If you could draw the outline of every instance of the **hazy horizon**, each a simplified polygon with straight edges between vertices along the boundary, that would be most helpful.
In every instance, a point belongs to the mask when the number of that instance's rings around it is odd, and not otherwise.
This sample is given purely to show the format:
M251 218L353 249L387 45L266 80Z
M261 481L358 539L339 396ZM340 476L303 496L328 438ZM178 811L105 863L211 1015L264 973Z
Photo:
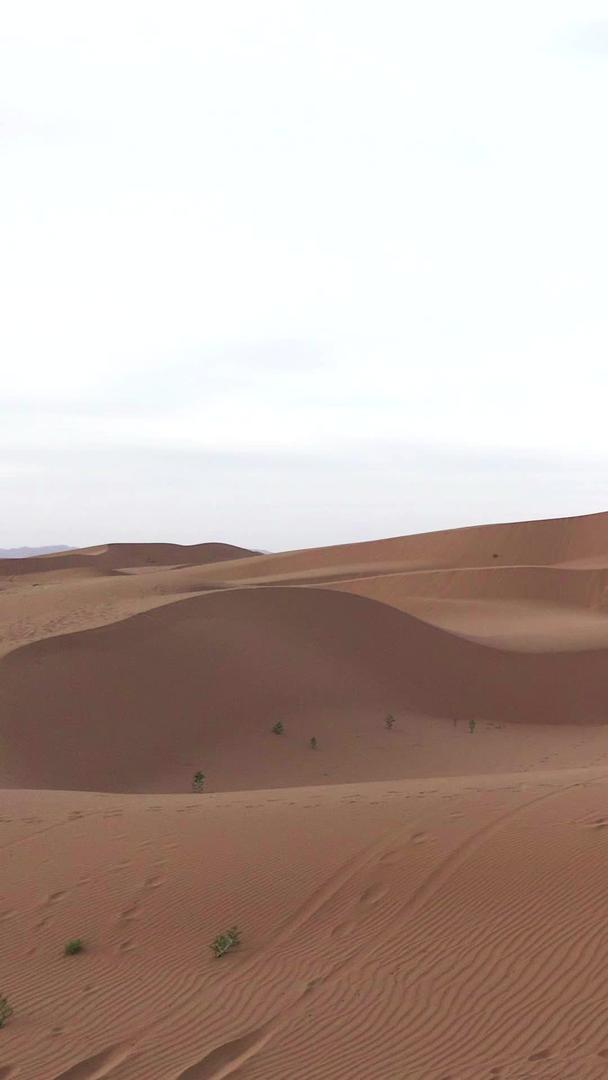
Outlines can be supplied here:
M5 5L0 49L0 277L3 299L0 346L7 370L0 396L0 545L5 548L61 541L72 547L131 540L220 541L267 550L323 545L467 525L591 513L608 508L608 462L604 410L608 392L606 282L608 151L602 133L608 89L608 17L600 0L518 0L504 9L478 2L415 4L313 0L305 6L270 0L230 0L225 4L110 1L97 11L71 0L24 0Z

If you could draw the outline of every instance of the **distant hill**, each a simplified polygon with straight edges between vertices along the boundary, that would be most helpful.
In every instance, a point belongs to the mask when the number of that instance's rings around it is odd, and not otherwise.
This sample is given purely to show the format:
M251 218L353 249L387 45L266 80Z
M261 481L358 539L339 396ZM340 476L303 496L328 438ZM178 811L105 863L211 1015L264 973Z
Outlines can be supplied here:
M24 558L57 553L72 550L66 545L48 545L39 547L21 547L6 549L0 547L0 558Z

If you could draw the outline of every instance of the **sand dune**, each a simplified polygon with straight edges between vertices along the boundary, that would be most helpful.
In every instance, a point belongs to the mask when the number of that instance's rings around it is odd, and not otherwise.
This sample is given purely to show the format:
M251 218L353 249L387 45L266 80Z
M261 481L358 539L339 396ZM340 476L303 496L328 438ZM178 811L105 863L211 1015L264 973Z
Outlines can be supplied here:
M562 566L608 567L608 514L602 513L582 517L481 526L386 539L377 541L287 552L250 558L221 568L211 568L205 575L208 580L241 581L303 579L316 574L331 578L333 570L341 575L357 576L361 573L384 572L504 566Z
M367 779L384 775L372 770L366 740L360 743L360 765L353 750L353 724L373 719L374 732L387 712L505 723L600 723L608 716L607 659L604 650L556 654L521 654L493 649L455 637L393 608L361 597L330 590L277 588L228 590L188 599L98 629L42 641L9 654L0 663L1 692L6 750L1 768L5 783L14 786L123 790L183 790L196 764L204 757L217 790L299 783L304 742L312 736L332 741L348 772L347 777L334 773L332 779ZM282 741L268 733L277 720L283 721L299 744L298 752L285 761Z
M379 600L442 628L480 642L517 651L567 651L608 647L608 572L604 569L585 570L560 567L498 567L386 574L327 582L326 586Z
M608 772L608 514L573 519L496 525L264 556L231 545L115 544L0 564L0 988L15 1010L0 1034L0 1080L309 1080L477 1080L482 1077L593 1080L608 1075L604 913ZM243 944L218 962L207 947L215 935L237 923ZM73 936L85 939L85 952L65 958L62 946ZM188 791L196 769L206 772L204 794Z
M10 971L14 1016L1 1034L2 1075L20 1080L68 1080L107 1077L117 1080L214 1080L234 1074L253 1079L425 1078L534 1077L586 1080L605 1076L608 1058L605 913L606 769L451 780L412 781L203 796L106 796L78 793L6 793L3 802L5 857L11 860L10 881L5 880L0 965L5 984ZM241 928L242 945L218 962L207 947L218 932L235 922ZM82 936L87 950L77 957L62 956L65 940Z
M189 565L212 563L252 556L254 552L227 544L210 543L190 545L169 544L165 543L127 544L123 543L59 552L41 556L25 558L0 559L0 576L13 577L19 574L40 574L45 572L80 568L85 569L109 571L136 567Z

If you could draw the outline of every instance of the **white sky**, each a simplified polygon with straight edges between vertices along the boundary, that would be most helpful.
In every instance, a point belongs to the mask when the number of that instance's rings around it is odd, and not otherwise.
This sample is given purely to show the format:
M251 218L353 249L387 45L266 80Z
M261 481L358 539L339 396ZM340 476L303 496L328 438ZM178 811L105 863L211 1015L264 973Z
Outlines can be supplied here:
M579 513L608 508L608 0L459 0L103 0L0 0L0 546L138 539L225 540L269 549L365 538L482 521Z

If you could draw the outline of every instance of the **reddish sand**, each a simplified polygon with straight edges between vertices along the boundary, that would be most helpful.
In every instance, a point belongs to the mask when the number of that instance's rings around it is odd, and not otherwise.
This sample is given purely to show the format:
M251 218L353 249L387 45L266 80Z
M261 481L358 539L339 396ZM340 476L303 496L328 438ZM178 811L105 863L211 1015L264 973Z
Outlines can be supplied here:
M0 1077L18 1080L283 1080L369 1078L448 1080L529 1077L590 1080L608 1075L605 919L608 753L604 722L608 714L608 515L479 528L262 557L227 545L114 545L0 564L0 988L15 1010L0 1032ZM243 943L218 961L207 947L215 935L237 923ZM62 946L74 936L84 939L85 952L65 958ZM188 793L196 769L206 773L205 794Z

